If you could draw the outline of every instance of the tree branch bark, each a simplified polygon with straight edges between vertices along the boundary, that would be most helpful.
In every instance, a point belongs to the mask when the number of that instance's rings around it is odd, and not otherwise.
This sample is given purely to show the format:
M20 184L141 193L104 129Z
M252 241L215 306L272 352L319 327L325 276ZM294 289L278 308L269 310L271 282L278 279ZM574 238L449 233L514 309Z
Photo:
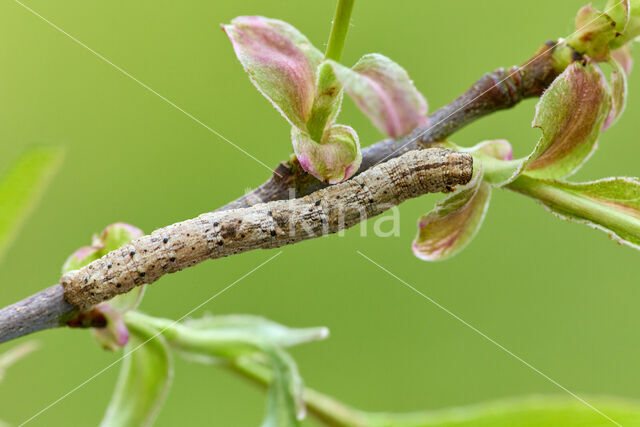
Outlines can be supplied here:
M539 48L535 55L519 67L503 68L498 69L481 77L470 89L450 103L431 114L427 126L418 128L406 137L397 140L386 139L364 148L362 152L362 162L357 174L361 173L379 163L402 155L406 152L429 147L435 142L443 141L458 130L478 119L501 110L510 108L527 98L540 96L562 70L557 69L552 55L555 48L555 42L547 42ZM259 203L304 196L327 186L302 170L298 163L282 162L277 167L272 177L258 188L218 209L218 211L247 207Z
M358 175L381 162L398 157L410 151L428 147L434 142L441 141L468 124L491 113L512 107L525 98L540 96L561 71L553 62L553 43L547 43L540 48L532 58L520 67L513 67L509 70L499 69L482 77L465 93L429 116L429 126L416 129L411 135L398 140L386 139L363 149L363 160ZM78 312L77 308L66 300L63 286L59 283L15 304L0 310L0 343L39 330L65 325ZM219 213L236 209L242 209L259 204L309 195L328 186L304 172L297 163L283 162L276 169L276 173L260 187L215 211ZM127 283L143 282L147 271L134 271L139 277L130 279ZM87 308L80 297L72 299L81 307ZM98 302L102 301L96 296L86 300ZM253 215L254 211L246 211L246 215ZM180 268L186 268L188 264L181 264ZM232 251L221 256L231 255ZM160 269L165 264L159 264ZM102 291L99 295L104 298Z
M406 200L427 193L447 191L470 180L473 172L473 161L471 155L439 148L417 150L376 166L351 180L321 190L299 199L274 201L245 208L209 213L156 230L151 234L139 238L80 269L66 273L61 280L65 298L61 298L59 287L50 288L46 298L42 293L0 311L0 342L21 335L27 331L26 323L33 323L28 332L58 325L78 311L83 311L143 284L153 283L164 275L190 267L208 259L215 259L256 249L274 248L337 232L377 215Z

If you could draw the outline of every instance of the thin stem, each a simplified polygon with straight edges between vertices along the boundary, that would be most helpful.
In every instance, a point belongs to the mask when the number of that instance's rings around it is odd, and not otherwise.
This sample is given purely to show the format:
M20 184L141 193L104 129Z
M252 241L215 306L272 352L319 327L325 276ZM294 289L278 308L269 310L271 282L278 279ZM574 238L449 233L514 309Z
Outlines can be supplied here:
M560 189L544 181L523 175L507 186L511 189L539 200L552 208L571 215L600 225L610 230L622 230L640 239L640 220L610 208L574 193Z
M305 388L304 393L304 399L309 413L321 421L326 425L334 427L356 427L368 425L367 415L313 389ZM266 367L258 363L245 359L240 359L227 366L231 371L244 377L262 386L267 387L271 380L271 371Z
M339 62L342 56L345 41L349 26L351 15L355 0L339 0L336 10L331 31L330 36L325 55L325 59L330 59Z

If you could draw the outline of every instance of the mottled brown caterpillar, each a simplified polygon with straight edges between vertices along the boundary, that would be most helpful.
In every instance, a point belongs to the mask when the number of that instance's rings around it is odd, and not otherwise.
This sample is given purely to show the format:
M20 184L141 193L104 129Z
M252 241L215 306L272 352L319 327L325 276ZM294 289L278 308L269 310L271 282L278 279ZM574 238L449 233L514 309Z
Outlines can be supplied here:
M381 213L406 200L427 193L450 191L454 186L467 183L471 179L473 166L470 155L443 149L435 148L409 152L400 157L378 165L347 181L318 191L302 198L269 202L245 208L209 213L159 229L150 234L139 238L80 269L65 274L61 280L66 300L82 311L132 289L137 286L154 282L164 275L178 271L209 259L219 258L255 249L269 249L340 231Z

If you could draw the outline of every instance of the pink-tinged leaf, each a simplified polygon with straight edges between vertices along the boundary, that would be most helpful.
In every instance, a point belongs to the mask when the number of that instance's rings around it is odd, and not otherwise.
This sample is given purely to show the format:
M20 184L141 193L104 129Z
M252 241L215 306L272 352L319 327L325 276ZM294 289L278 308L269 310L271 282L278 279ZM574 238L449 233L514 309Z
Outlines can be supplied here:
M325 133L322 143L318 143L312 140L308 134L294 127L292 129L292 140L295 153L300 164L304 170L323 182L334 184L344 181L353 175L359 167L362 158L357 134L352 128L342 125L334 125Z
M415 87L406 71L391 59L379 54L369 54L362 57L351 70L333 61L330 62L345 91L352 97L358 106L372 121L379 130L392 137L397 138L408 134L417 127L427 125L427 104L423 96Z
M100 258L109 252L118 248L128 243L135 238L141 237L144 233L136 227L129 224L119 222L109 225L99 234L94 234L92 238L92 244L81 248L68 257L62 268L63 274L69 271L78 269Z
M257 16L242 16L234 19L231 24L222 26L232 43L236 54L255 86L282 114L292 125L304 130L310 114L315 94L316 70L323 58L322 53L313 46L306 37L295 28L283 21Z
M136 309L144 294L145 286L140 286L128 293L117 296L108 302L100 304L88 312L93 313L90 317L94 318L98 315L106 320L106 326L102 328L94 328L93 332L96 339L103 348L113 350L123 347L128 342L129 333L122 316L128 311ZM143 231L127 223L115 223L108 226L99 234L94 234L92 241L92 246L82 247L72 254L65 263L62 269L63 273L81 268L93 261L143 235ZM79 313L77 317L69 322L78 321L82 325L82 317L88 313Z
M609 97L604 77L598 68L590 64L584 66L577 62L571 64L552 84L543 95L537 105L533 126L541 129L543 134L532 153L525 162L527 174L542 178L562 178L575 172L589 157L595 148L602 124L608 113Z
M625 44L625 45L611 52L612 57L623 69L628 76L631 72L633 64L633 60L631 50L631 44Z
M610 108L609 113L603 125L602 130L604 131L617 122L617 121L625 109L628 89L627 76L621 65L616 61L612 59L611 63L614 68L611 74L610 81L611 95Z
M132 225L125 223L120 222L109 225L105 228L100 235L100 239L106 250L110 251L118 248L123 245L128 243L133 240L144 235L143 231Z
M100 312L106 320L106 326L101 328L93 328L94 337L104 349L114 351L123 347L129 342L129 332L123 318L123 314L107 303L97 305L94 309Z
M97 246L88 246L82 247L77 250L67 258L62 268L62 273L64 274L70 271L79 269L93 261L100 258L102 253L103 245Z
M491 186L483 180L483 173L481 168L473 172L474 176L470 182L436 204L435 208L428 214L422 217L419 222L419 232L413 243L413 252L419 258L426 261L439 261L452 257L462 250L476 235L484 219L489 204L491 192Z
M491 140L487 141L484 141L480 143L469 149L472 152L478 152L491 157L499 160L508 161L513 160L513 152L512 147L508 141L504 140Z
M597 61L606 61L610 50L610 43L617 37L616 23L610 16L594 8L590 4L581 8L576 17L575 24L576 30L572 35L567 38L567 43L578 52L587 56Z

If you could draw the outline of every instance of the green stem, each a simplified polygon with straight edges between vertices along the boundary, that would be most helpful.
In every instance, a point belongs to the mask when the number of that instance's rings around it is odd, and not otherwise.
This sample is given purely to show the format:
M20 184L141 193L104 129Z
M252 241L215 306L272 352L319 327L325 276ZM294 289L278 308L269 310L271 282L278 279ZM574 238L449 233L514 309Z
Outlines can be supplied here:
M355 0L339 0L336 10L331 31L330 36L325 55L325 59L331 59L337 62L339 62L342 56L345 41L349 26L351 15Z
M304 399L309 413L328 426L337 427L352 427L369 426L366 414L349 407L338 401L328 396L309 388L305 388L304 393ZM262 386L267 387L271 379L271 371L266 367L256 362L246 359L238 359L233 363L226 366L233 372L251 380L253 382Z
M640 240L640 220L587 198L575 193L558 188L547 182L523 175L508 185L508 188L539 200L555 210L566 213L576 218L586 220L600 225L618 234L621 232L635 236Z

